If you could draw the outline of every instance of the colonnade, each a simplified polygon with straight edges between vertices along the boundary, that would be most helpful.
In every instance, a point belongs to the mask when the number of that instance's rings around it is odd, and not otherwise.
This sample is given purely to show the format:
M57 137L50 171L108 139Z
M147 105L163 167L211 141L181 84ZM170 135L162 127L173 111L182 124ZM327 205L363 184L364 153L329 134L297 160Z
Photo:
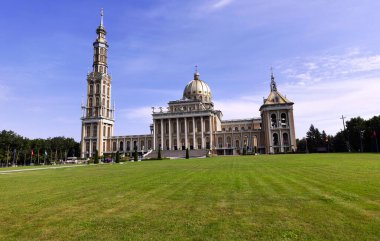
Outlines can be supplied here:
M177 117L157 119L153 119L153 136L154 134L153 145L156 151L159 148L166 150L177 150L189 148L190 149L210 149L213 145L213 116L202 116L196 117Z

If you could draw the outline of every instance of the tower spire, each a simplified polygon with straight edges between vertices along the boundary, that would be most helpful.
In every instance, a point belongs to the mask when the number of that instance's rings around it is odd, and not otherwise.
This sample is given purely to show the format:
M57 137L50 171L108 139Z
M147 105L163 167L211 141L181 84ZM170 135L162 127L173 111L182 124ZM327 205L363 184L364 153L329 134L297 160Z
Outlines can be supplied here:
M273 67L271 67L271 83L270 85L271 91L277 91L277 86L275 80L275 78L273 72Z
M103 26L103 21L104 11L102 7L101 9L100 15L101 17L100 22L100 26L104 27Z
M200 75L198 71L198 65L195 65L194 79L197 80L199 80L199 75Z

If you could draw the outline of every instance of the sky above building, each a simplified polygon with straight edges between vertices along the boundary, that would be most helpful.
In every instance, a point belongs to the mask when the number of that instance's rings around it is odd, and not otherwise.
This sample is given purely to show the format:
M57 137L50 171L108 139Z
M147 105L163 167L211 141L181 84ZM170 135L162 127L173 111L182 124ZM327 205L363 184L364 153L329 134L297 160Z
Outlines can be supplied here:
M260 117L259 108L269 93L270 69L272 65L279 91L294 103L296 137L301 139L312 124L331 135L343 129L341 115L350 118L360 116L368 118L380 113L380 13L380 0L337 0L333 1L323 0L308 1L298 0L205 0L183 1L152 0L126 1L89 1L14 0L2 2L2 13L0 17L1 38L0 79L0 129L12 130L29 138L64 136L80 140L81 122L81 102L85 102L86 88L86 74L91 70L93 49L92 44L96 37L95 31L100 21L100 9L104 7L104 20L109 46L109 70L112 76L112 97L116 107L115 135L138 134L148 134L151 121L151 107L165 107L169 101L180 99L185 85L193 78L194 66L198 65L201 79L208 83L212 91L215 108L222 110L224 119Z

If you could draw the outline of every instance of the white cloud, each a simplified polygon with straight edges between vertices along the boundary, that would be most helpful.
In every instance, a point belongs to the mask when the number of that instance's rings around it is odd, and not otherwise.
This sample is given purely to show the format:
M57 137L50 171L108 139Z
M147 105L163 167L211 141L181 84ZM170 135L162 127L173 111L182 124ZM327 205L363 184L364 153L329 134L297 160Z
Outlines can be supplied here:
M380 89L380 55L362 52L358 49L352 49L342 54L317 56L308 58L297 58L292 60L281 66L284 82L284 86L279 85L279 89L283 94L287 94L291 100L295 103L294 108L297 136L300 137L304 136L311 123L320 129L324 129L328 134L334 134L338 131L343 128L342 122L339 118L342 114L349 118L360 116L364 118L368 118L379 114L380 99L377 96Z
M212 8L217 9L219 9L225 7L229 5L234 1L232 0L219 0L213 4L212 7Z

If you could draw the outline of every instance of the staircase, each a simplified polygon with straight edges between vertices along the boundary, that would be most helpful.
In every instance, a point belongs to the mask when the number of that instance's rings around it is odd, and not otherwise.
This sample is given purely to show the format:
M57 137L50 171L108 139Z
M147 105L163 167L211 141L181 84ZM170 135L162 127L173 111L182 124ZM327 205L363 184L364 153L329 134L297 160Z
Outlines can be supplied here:
M161 153L161 157L164 158L176 159L179 158L185 158L186 156L186 150L162 150ZM195 150L189 150L189 154L190 158L195 158L206 157L208 153L208 150L202 149L197 149ZM144 159L156 159L158 154L158 151L153 151L144 156Z

